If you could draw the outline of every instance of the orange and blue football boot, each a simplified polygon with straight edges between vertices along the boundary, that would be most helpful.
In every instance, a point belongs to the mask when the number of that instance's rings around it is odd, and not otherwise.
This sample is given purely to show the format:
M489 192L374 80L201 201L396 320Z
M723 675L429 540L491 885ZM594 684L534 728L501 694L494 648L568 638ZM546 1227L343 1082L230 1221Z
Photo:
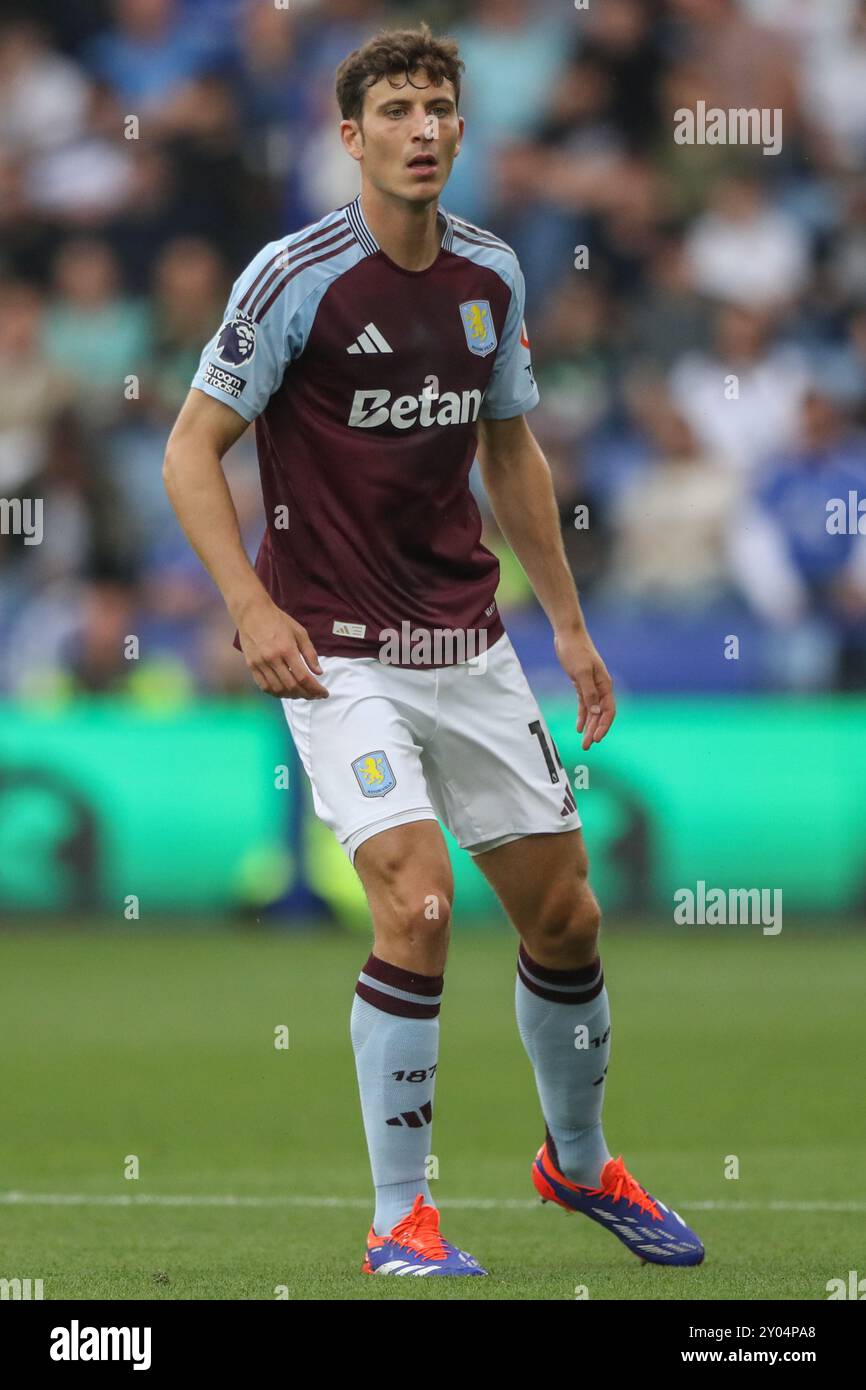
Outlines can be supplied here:
M532 1170L532 1180L544 1203L551 1200L571 1212L581 1212L611 1231L644 1263L685 1266L699 1265L703 1260L705 1252L701 1241L677 1213L647 1193L626 1169L621 1156L606 1161L600 1175L600 1185L596 1188L573 1183L560 1172L552 1160L549 1143L545 1142L537 1154Z
M425 1202L419 1192L410 1212L395 1225L389 1235L376 1236L371 1226L367 1241L366 1258L361 1268L364 1273L384 1275L431 1276L455 1276L486 1275L487 1271L472 1257L442 1238L439 1229L439 1211Z

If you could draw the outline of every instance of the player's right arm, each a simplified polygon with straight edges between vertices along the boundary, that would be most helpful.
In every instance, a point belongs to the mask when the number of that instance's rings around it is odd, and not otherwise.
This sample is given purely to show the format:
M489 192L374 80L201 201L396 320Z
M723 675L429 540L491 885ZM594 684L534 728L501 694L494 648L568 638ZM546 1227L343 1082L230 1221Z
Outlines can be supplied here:
M186 536L219 589L238 630L241 649L255 681L263 692L282 698L326 698L328 693L310 672L322 674L315 649L304 627L274 604L249 561L243 545L236 511L222 465L223 456L248 427L248 421L231 407L194 387L189 393L168 440L162 472L167 493Z

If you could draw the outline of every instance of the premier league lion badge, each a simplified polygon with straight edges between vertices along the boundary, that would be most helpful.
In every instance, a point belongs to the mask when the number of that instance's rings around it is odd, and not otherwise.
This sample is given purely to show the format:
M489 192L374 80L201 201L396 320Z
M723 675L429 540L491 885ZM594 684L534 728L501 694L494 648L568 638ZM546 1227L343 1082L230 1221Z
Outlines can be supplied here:
M489 301L485 300L463 302L459 307L469 349L476 355L486 356L497 347L497 337L493 323Z
M243 315L239 315L223 325L218 338L216 354L219 361L236 367L246 364L252 360L255 349L255 324Z
M361 756L353 761L351 765L363 794L369 797L384 796L396 786L396 779L385 752L379 750Z

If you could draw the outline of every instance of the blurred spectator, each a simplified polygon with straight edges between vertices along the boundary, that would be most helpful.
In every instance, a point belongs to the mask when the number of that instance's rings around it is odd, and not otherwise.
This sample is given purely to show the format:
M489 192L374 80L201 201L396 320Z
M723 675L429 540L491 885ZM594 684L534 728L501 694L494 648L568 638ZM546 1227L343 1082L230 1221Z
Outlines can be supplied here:
M745 305L774 307L789 301L805 287L809 269L809 246L802 228L789 216L770 205L755 173L729 176L717 185L711 209L695 222L687 239L686 250L695 287L705 295Z
M334 72L343 58L360 46L390 18L379 0L324 0L312 6L305 2L307 12L297 30L297 48L291 44L292 59L284 72L289 137L295 136L295 155L284 190L283 219L290 225L302 225L349 201L358 192L358 174L353 162L347 158L339 136L339 114L334 91ZM393 17L395 26L414 22L414 17ZM296 25L297 15L290 19L284 11L279 16L287 24Z
M80 410L90 420L108 422L120 413L125 399L134 398L135 383L128 380L140 374L149 352L149 316L146 306L124 297L115 258L107 244L96 239L80 239L67 242L54 263L54 279L57 295L47 315L45 341L47 355L57 368L74 381Z
M835 398L832 384L813 380L803 402L795 446L773 459L734 531L732 550L736 578L757 613L795 644L800 626L816 618L824 620L834 637L835 670L825 671L827 627L819 628L813 668L807 672L808 684L836 683L840 688L862 688L866 682L866 435L853 429L842 402ZM793 672L785 667L785 646L780 646L777 656L785 683L792 683Z
M792 441L805 385L805 369L801 354L793 347L773 345L771 338L772 318L765 312L731 304L717 311L714 347L711 352L686 354L674 367L670 375L671 396L705 450L727 467L750 473L767 456Z
M222 318L228 287L228 279L221 259L210 244L200 239L176 239L166 247L157 264L153 281L152 311L154 346L154 366L150 376L151 384L167 414L173 419L183 403L199 361L203 345L212 337Z
M602 5L589 6L585 36L578 50L584 64L595 64L606 80L609 92L608 110L614 124L632 148L643 148L654 138L659 117L659 85L664 63L658 28L653 18L653 6L645 0L608 0Z
M182 96L185 85L201 74L207 66L207 53L198 28L184 22L176 0L114 0L114 25L90 41L83 55L87 67L93 76L108 85L130 114L164 119L173 102Z
M529 133L543 115L548 94L562 66L563 44L568 38L565 11L536 14L529 0L479 0L470 8L466 22L453 28L468 72L461 99L461 109L471 133L455 163L447 192L446 205L476 222L494 197L493 162L498 148Z
M796 128L797 98L795 73L796 52L786 35L755 23L738 0L666 0L674 23L674 41L683 56L687 56L701 76L703 87L702 95L708 107L782 110L784 127L790 137Z
M612 514L613 546L609 594L652 606L682 609L705 606L724 596L730 588L727 558L727 539L741 491L740 480L725 466L705 453L689 425L667 397L663 382L657 380L635 392L634 407L652 445L649 465L632 486L622 491Z
M10 496L26 486L43 465L51 426L58 413L71 396L72 382L59 373L45 353L43 346L43 299L33 286L13 283L0 286L0 494Z
M846 216L844 224L839 227L829 260L829 273L833 284L843 302L857 304L866 301L866 188L861 178L845 189L844 205Z
M635 357L644 365L659 368L670 368L681 355L706 348L709 332L709 314L707 305L696 292L689 268L682 237L674 232L660 239L646 268L645 283L640 294L635 297L630 327L632 348Z
M602 286L575 271L552 298L551 306L532 338L534 368L543 402L537 409L538 422L547 436L564 441L578 439L602 419L612 400L614 353L608 301Z
M0 19L0 143L8 153L32 154L65 143L76 135L83 126L88 99L88 83L78 67L70 60L51 50L46 35L37 23L25 18Z
M861 172L866 154L866 0L857 0L848 27L830 31L803 56L802 75L803 102L806 111L813 119L821 132L831 139L835 158L846 167Z
M238 89L247 165L257 172L281 180L287 176L298 153L304 115L303 74L300 61L300 26L296 8L278 9L274 6L253 4L241 8L241 51L238 78Z
M99 578L85 589L80 614L80 624L70 645L69 670L78 690L84 693L102 693L118 691L137 667L127 658L124 650L127 639L135 630L135 592L131 586L114 578Z
M804 50L818 41L828 38L834 39L843 38L847 32L859 0L745 0L745 8L755 21L769 28L782 32Z
M134 294L145 295L150 287L156 263L164 248L176 236L195 229L197 209L184 209L182 189L179 185L179 171L162 146L136 147L131 172L131 191L126 206L104 224L104 232L124 269L126 280Z
M132 191L132 146L120 137L120 117L107 89L96 87L89 92L85 118L78 129L70 131L69 137L30 162L27 192L31 206L37 213L79 227L95 224L117 212L128 202Z

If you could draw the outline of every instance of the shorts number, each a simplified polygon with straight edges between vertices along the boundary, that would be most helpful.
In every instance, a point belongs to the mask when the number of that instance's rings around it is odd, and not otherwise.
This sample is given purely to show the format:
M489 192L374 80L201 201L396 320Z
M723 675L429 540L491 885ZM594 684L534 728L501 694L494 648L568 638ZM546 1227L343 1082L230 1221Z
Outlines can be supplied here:
M560 777L544 730L539 719L529 724L529 732L538 739L545 760L551 783L559 783ZM558 754L554 744L554 750L559 767L564 767Z

